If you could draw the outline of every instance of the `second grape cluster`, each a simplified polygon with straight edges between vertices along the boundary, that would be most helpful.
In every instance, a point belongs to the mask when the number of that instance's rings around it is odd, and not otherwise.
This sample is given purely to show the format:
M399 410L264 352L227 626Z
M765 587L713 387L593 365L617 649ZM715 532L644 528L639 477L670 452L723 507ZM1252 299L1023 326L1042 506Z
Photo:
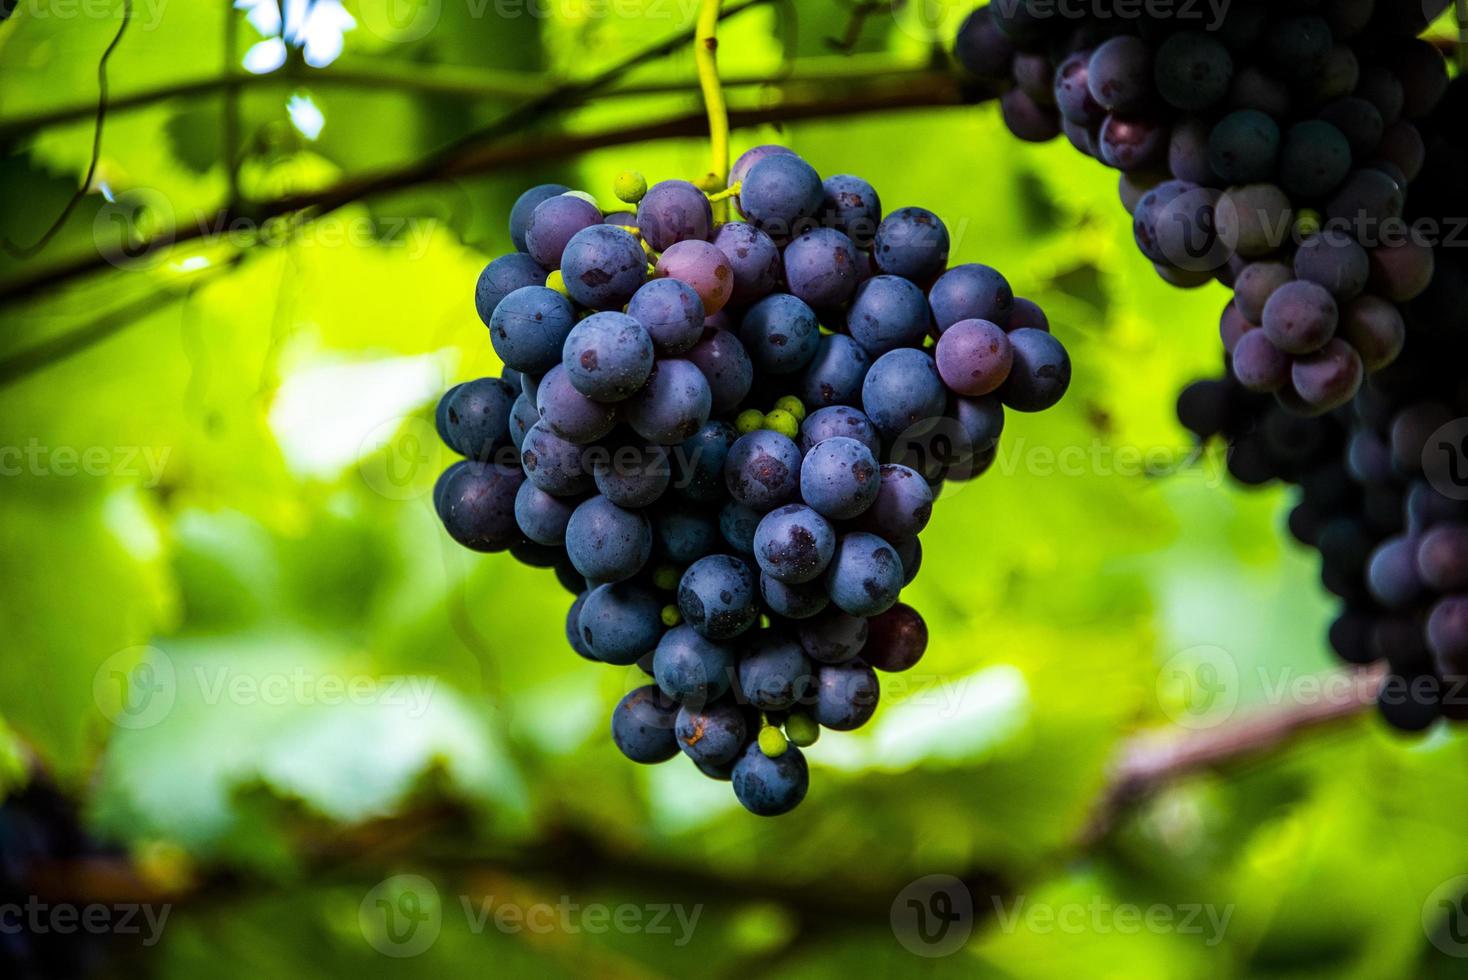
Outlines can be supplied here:
M927 625L899 596L922 562L919 539L943 482L972 479L991 466L1007 409L1033 413L1056 404L1070 383L1070 361L1043 314L990 266L949 264L950 236L939 216L914 206L883 213L876 190L857 176L822 177L788 148L766 145L747 151L733 166L727 189L711 195L687 181L647 182L629 171L615 182L624 209L603 210L589 194L553 184L527 190L510 212L510 233L518 251L491 261L478 280L475 303L505 372L455 386L438 405L439 434L461 456L439 479L434 502L448 534L466 547L553 569L572 594L566 639L586 660L640 669L648 676L612 712L612 739L630 760L654 764L682 754L712 779L730 780L739 802L757 815L783 814L804 799L810 778L803 753L823 729L851 731L871 719L880 693L877 672L909 670L926 651ZM717 220L730 198L744 220Z

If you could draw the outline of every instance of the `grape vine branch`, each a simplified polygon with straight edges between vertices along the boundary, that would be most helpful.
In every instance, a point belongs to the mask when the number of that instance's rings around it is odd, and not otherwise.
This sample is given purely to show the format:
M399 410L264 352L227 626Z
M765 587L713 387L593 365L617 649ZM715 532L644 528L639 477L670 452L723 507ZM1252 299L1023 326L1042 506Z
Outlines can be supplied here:
M454 805L425 805L401 815L303 840L302 859L314 880L348 883L409 869L455 883L466 892L506 874L549 879L583 888L611 886L657 892L663 900L686 900L694 903L759 901L779 904L800 920L792 935L808 935L813 931L837 932L885 920L892 901L907 880L862 885L853 881L812 894L797 882L717 872L614 846L567 824L553 822L538 842L511 850L465 847L461 838L471 835L464 814ZM1265 709L1207 729L1174 728L1140 733L1123 742L1085 824L1073 842L1078 852L1100 846L1128 813L1160 791L1191 776L1252 765L1300 737L1329 732L1371 710L1383 673L1378 667L1340 671L1320 689L1350 691L1350 695ZM51 900L212 904L270 892L270 885L230 875L204 876L184 884L165 884L123 858L44 863L28 883L38 895ZM982 921L1022 886L991 869L977 867L957 872L973 895L976 918Z

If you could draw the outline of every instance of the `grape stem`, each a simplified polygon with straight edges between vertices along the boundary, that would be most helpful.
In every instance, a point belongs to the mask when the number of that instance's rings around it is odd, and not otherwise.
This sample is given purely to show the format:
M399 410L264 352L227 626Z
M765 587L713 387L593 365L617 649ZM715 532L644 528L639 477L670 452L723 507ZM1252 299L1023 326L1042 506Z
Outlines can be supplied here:
M695 64L708 119L710 138L710 168L707 181L709 187L722 187L727 181L729 165L729 115L717 67L717 28L720 17L721 0L702 0L695 28L694 51ZM726 208L722 206L716 208L715 220L722 220Z
M742 186L742 182L735 182L734 184L720 191L707 195L710 203L718 203L738 195Z

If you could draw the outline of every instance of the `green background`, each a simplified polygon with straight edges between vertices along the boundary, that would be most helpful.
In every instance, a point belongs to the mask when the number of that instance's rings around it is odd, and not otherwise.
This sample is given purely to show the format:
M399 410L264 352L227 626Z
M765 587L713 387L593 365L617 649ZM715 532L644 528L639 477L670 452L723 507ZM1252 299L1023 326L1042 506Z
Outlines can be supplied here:
M119 967L149 975L680 975L697 974L1366 978L1462 976L1468 947L1444 939L1437 900L1468 867L1468 770L1462 738L1441 730L1406 741L1363 712L1263 753L1171 780L1090 834L1112 767L1141 733L1171 740L1213 736L1257 712L1287 712L1310 678L1335 671L1324 637L1332 612L1312 557L1282 530L1289 492L1228 486L1218 452L1196 456L1172 409L1182 385L1219 371L1220 286L1185 292L1163 285L1136 253L1112 174L1066 145L1017 143L988 103L847 114L735 130L735 149L785 142L825 174L861 173L889 207L920 204L942 215L954 234L953 262L985 261L1046 309L1076 368L1070 395L1051 413L1011 417L994 471L944 495L925 534L923 574L904 594L933 630L928 656L910 674L884 677L884 706L864 731L826 734L811 751L813 791L794 815L760 821L680 759L651 770L625 762L608 740L607 715L637 672L587 665L564 645L565 594L550 573L457 549L437 527L428 492L449 458L432 434L432 406L447 385L500 370L470 299L479 268L509 248L505 214L520 189L555 179L608 199L618 170L690 179L708 166L700 138L609 146L377 195L260 243L246 219L227 233L0 301L0 464L0 725L5 791L49 779L76 797L92 832L124 849L136 894L171 907L161 943L115 937ZM38 257L0 256L0 292L140 234L211 220L236 185L245 202L310 192L416 160L563 79L585 77L692 23L689 0L609 3L361 0L338 61L292 80L161 99L110 115L91 189ZM98 58L117 30L121 3L22 2L0 31L1 234L21 247L38 239L88 170L91 112L36 127L38 113L96 104ZM730 89L735 108L774 108L788 98L842 103L863 85L950 87L940 45L969 5L912 4L868 18L849 57L828 41L847 31L843 4L761 4L721 29L725 74L773 82ZM232 72L263 35L229 5L141 0L108 69L113 98ZM690 51L683 49L616 82L671 91L604 98L544 117L503 144L541 147L699 111ZM562 901L701 909L689 942L651 929L496 929L464 911ZM949 956L918 956L903 945L902 890L930 874L958 875L972 887L973 935ZM405 910L404 889L442 921L435 940L414 957L384 955L370 912L382 894ZM325 121L314 139L291 121L289 99L310 99ZM853 77L791 87L772 81L788 71ZM1177 924L1136 926L1155 907Z

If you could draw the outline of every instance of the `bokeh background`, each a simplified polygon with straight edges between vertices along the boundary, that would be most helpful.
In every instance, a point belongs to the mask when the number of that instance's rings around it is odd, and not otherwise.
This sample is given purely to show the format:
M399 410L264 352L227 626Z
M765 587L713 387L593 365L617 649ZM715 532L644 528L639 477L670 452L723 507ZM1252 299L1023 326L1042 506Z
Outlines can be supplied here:
M461 140L527 100L602 71L692 25L694 0L282 0L136 0L105 70L110 105L94 162L99 62L123 22L122 0L12 0L0 40L0 723L0 857L6 900L43 909L27 929L0 915L12 974L475 976L871 975L1360 978L1467 976L1468 758L1462 737L1440 730L1414 740L1390 734L1338 679L1324 636L1331 612L1312 560L1282 530L1288 492L1230 486L1218 453L1196 453L1173 415L1180 387L1220 371L1221 286L1186 292L1163 285L1136 253L1111 174L1064 143L1029 147L1007 136L993 104L968 103L942 48L971 3L735 3L719 51L736 117L735 148L785 142L823 172L865 175L889 207L923 205L954 232L953 260L992 263L1045 309L1076 364L1072 391L1056 411L1011 419L993 471L943 498L925 535L923 573L904 594L933 630L928 656L909 674L884 677L884 705L865 731L825 734L812 750L813 792L793 815L760 821L680 759L652 770L627 763L609 742L607 716L637 671L591 667L564 644L565 595L550 572L460 550L436 526L429 490L449 458L433 436L432 405L449 384L500 370L471 300L478 270L508 249L507 208L525 186L557 180L608 199L618 170L689 179L707 168L687 43L492 140ZM62 928L56 911L98 906L97 927ZM316 221L277 219L298 203L326 203Z

